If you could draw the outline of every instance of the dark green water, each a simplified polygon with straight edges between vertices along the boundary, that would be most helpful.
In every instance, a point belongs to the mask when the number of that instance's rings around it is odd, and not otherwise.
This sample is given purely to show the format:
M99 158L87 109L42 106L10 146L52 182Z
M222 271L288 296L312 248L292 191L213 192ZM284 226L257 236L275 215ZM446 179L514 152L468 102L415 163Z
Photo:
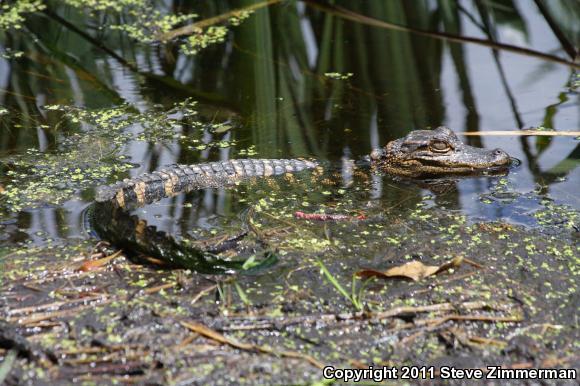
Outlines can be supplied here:
M224 42L211 45L191 57L178 50L179 42L139 44L123 32L108 28L127 14L101 11L91 16L61 2L49 2L48 11L28 14L20 29L0 31L0 50L7 58L0 59L0 181L6 191L0 197L0 245L84 238L81 211L91 202L94 186L171 164L246 157L278 158L313 157L342 174L328 198L315 198L318 186L308 186L302 198L297 194L295 210L317 210L316 202L340 202L341 185L351 192L349 210L363 210L370 205L377 211L406 211L431 192L413 184L401 184L387 176L370 176L370 181L357 183L366 194L356 194L357 178L352 185L347 160L361 161L372 149L415 129L447 125L459 133L513 130L541 127L559 131L578 131L580 119L577 88L580 80L571 66L541 58L470 43L452 43L437 38L371 26L341 17L338 13L291 1L259 9L239 26L230 27ZM465 140L473 145L491 148L500 147L523 162L505 178L473 178L461 180L444 195L426 201L431 205L467 215L470 220L500 220L532 226L538 225L533 213L550 203L579 209L580 143L576 137L469 136ZM474 3L458 8L454 2L337 2L357 13L418 29L490 39L570 60L564 44L578 45L578 7L570 1L550 2L548 12L563 38L558 39L545 14L527 2ZM134 135L122 141L91 132L92 126L63 120L62 114L44 109L43 105L72 105L93 111L128 104L134 113L168 109L189 97L198 102L197 126L182 122L178 112L175 130L199 142L151 135L151 129L138 137L152 117L123 126L115 136ZM201 192L168 200L147 210L149 218L166 230L186 232L234 222L265 189L249 195L242 190ZM222 1L196 2L169 1L153 3L160 12L194 12L204 19L248 4ZM47 192L28 198L22 191L41 180L44 172L59 180ZM92 176L71 180L76 163L81 172L94 163L106 168ZM301 205L302 199L316 203L308 209ZM106 169L108 164L122 166L117 171ZM344 74L346 79L336 79L328 73ZM216 145L206 149L199 149L204 142ZM22 52L21 56L10 58L10 52Z

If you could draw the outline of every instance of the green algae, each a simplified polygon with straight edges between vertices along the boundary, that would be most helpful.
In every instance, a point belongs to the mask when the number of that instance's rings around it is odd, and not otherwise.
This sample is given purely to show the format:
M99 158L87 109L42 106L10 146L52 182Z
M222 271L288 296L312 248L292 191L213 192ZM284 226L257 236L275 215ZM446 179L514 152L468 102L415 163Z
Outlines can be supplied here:
M346 80L350 78L355 74L351 73L346 73L332 72L328 72L324 74L324 76L330 79L337 80Z
M81 9L87 9L92 12L103 11L113 11L120 12L129 7L141 7L145 6L149 2L146 0L63 0L64 3L70 6Z
M18 59L24 57L24 52L22 51L17 50L13 50L9 48L5 48L4 52L0 52L0 58L2 58L8 60Z
M49 111L59 111L63 113L63 120L74 125L88 125L89 127L65 137L56 150L49 152L41 152L36 149L30 149L23 154L13 157L7 161L10 169L6 174L10 180L0 196L0 201L8 211L19 211L26 207L32 207L47 204L57 204L69 199L77 192L90 187L115 173L126 171L133 166L127 162L126 157L118 152L118 147L126 143L129 138L121 132L130 123L123 118L126 107L96 111L89 111L77 108L61 106L46 106Z
M13 29L17 30L22 28L25 21L25 14L39 12L45 9L46 6L42 0L17 0L15 1L8 1L0 5L0 31L5 30Z
M163 15L160 12L149 7L145 7L130 13L136 19L129 23L111 26L111 30L117 30L125 32L131 38L141 43L145 44L154 42L160 34L167 33L177 26L198 17L196 14L185 14L177 15L171 14Z
M107 28L125 33L128 37L143 44L147 44L157 41L159 36L170 31L177 26L181 25L196 18L197 14L183 14L163 13L151 5L150 2L142 0L122 0L118 1L104 0L63 0L66 4L83 12L88 12L92 17L97 18L101 13L106 13L123 22L118 24L109 24Z
M200 29L194 34L188 37L180 47L182 52L187 55L195 55L201 50L213 44L224 42L228 31L225 26L211 26L204 31Z
M578 229L580 222L580 214L570 206L568 205L557 204L549 200L543 200L541 203L543 208L538 210L533 213L533 217L537 220L539 225L547 227L554 226L561 227L570 230Z
M5 173L8 180L0 194L0 205L9 212L17 212L25 208L60 204L75 197L78 193L100 184L114 176L123 175L134 166L128 156L124 154L124 148L132 141L145 141L159 143L178 141L184 146L196 147L197 151L213 147L223 148L233 146L236 141L215 140L203 143L203 133L216 127L220 127L220 123L205 123L201 121L196 109L197 103L189 98L166 110L156 105L141 113L128 104L116 107L92 110L72 106L48 105L44 108L52 114L60 114L60 121L51 129L57 131L64 129L58 148L45 152L31 148L22 154L3 160L9 170ZM193 132L189 135L182 135L181 130L186 127ZM132 134L128 129L136 131Z
M67 5L89 13L93 17L98 17L102 13L107 13L124 22L117 24L111 24L106 27L114 31L119 31L141 44L150 44L159 41L164 36L179 27L185 25L198 18L197 14L193 13L183 14L163 13L147 1L141 0L123 0L119 1L101 0L64 0ZM238 26L254 12L247 10L241 10L232 13L230 17L224 19L222 23L227 25L212 25L201 27L192 26L190 34L179 43L180 51L187 55L195 55L200 51L211 45L224 42L228 33L228 26Z

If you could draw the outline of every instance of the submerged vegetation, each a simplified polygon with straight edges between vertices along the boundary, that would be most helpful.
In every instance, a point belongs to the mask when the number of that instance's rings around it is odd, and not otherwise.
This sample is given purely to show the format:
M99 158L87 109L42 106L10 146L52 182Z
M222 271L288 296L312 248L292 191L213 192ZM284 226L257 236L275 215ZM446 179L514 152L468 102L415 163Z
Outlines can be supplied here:
M327 365L346 368L427 364L470 369L502 364L505 368L578 367L579 206L578 82L579 8L574 2L537 0L525 8L513 1L358 2L336 1L256 1L234 4L225 1L75 0L11 0L0 4L0 298L0 383L138 383L183 384L330 383L319 370ZM316 158L321 166L312 172L253 181L226 189L194 191L133 211L138 229L148 224L215 259L217 276L185 269L169 270L150 256L137 256L91 237L84 216L98 186L174 163L188 164L243 158ZM366 159L371 150L416 128L433 128L444 124L469 134L464 140L477 147L502 148L521 161L506 175L436 181L410 181L370 171Z
M16 212L26 208L50 204L59 204L74 197L75 193L115 178L119 179L127 171L133 167L123 149L132 141L151 141L162 143L176 140L185 147L192 146L199 150L214 146L227 147L232 144L222 141L204 142L202 137L205 131L221 128L223 124L202 122L195 109L196 102L189 100L176 103L172 109L153 108L145 112L140 112L128 105L106 109L88 110L77 107L57 105L46 105L43 109L60 115L54 129L65 133L55 149L50 152L40 152L36 149L29 149L24 153L5 159L7 183L0 193L5 210Z
M7 1L0 4L0 30L17 29L21 29L27 13L32 13L44 10L46 7L42 0L18 0L16 1Z

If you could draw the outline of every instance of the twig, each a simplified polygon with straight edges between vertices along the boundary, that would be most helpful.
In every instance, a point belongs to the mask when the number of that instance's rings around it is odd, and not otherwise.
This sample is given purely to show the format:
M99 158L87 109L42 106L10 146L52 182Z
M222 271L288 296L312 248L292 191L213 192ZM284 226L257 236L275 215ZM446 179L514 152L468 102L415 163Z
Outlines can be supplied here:
M440 328L445 323L451 320L458 321L463 320L489 322L518 322L523 319L516 317L488 316L473 315L446 315L440 318L420 320L404 324L404 325L388 331L391 332L396 332L414 327L420 327L420 330L400 340L397 344L397 346L407 346L414 340L428 332L430 332ZM452 329L451 332L456 335L458 339L462 339L464 343L471 346L480 343L499 345L505 345L504 342L491 339L476 337L468 337L464 334L459 335L459 329Z
M502 348L506 346L507 344L506 342L499 340L488 338L476 336L472 336L468 338L469 340L475 343L496 346Z
M149 364L139 361L135 361L131 362L121 363L116 363L108 365L94 367L90 366L91 367L86 366L75 368L69 369L63 366L63 369L68 369L63 373L81 374L85 375L102 374L110 374L133 375L140 375L144 373L150 366Z
M240 342L236 340L229 338L210 328L202 324L194 322L182 322L180 324L191 331L199 334L214 341L245 351L255 351L272 355L304 360L321 370L325 366L313 357L309 355L294 351L278 351L266 346Z
M430 332L435 329L440 327L437 325L435 326L431 326L425 329L421 329L421 330L403 338L396 343L396 346L401 347L408 347L414 340L428 332Z
M175 282L173 283L168 283L164 284L154 287L144 289L143 292L145 294L150 294L158 292L165 289L171 288L176 286L178 284Z
M512 130L508 131L494 131L472 132L467 132L459 133L460 135L469 136L575 136L573 137L580 136L580 131L554 131L532 130Z
M30 316L22 318L16 317L9 318L8 320L12 322L16 322L21 325L27 325L36 323L41 321L48 320L52 319L56 317L62 317L77 314L81 311L89 308L93 308L94 304L91 303L86 305L77 307L73 309L70 309L52 312L42 313L38 314L34 314ZM103 297L106 299L97 303L100 305L109 303L114 299Z
M113 384L136 385L151 384L151 374L142 375L126 374L117 376L113 376L106 374L101 376L97 376L88 374L86 375L82 375L75 377L75 381L92 384Z
M463 262L474 267L478 269L484 269L485 267L478 263L472 260L465 258L463 258Z
M437 312L454 311L458 309L473 310L488 308L494 308L487 303L482 301L474 301L457 304L449 303L443 303L431 305L414 307L408 306L397 307L386 311L378 312L371 312L363 311L351 313L337 314L325 314L307 315L295 317L277 317L273 318L263 317L255 318L255 323L252 325L234 325L225 327L220 330L225 331L259 329L277 329L296 324L307 325L319 323L330 323L340 321L371 319L385 319L405 315L409 315L432 312ZM243 318L247 321L250 318Z
M27 314L38 310L42 310L80 303L85 303L70 309L52 311L54 312L34 313L28 317L14 316L7 319L11 322L16 322L21 325L28 325L51 319L58 317L62 317L77 313L88 308L92 308L96 304L102 305L116 301L126 300L133 295L121 296L111 296L106 294L95 296L64 302L56 302L49 304L45 304L34 307L27 307L13 310L8 314ZM167 288L177 285L177 283L167 283L165 284L140 290L139 292L146 295L154 293Z
M480 301L475 301L471 302L467 302L459 304L448 303L444 303L425 306L420 306L416 307L408 306L397 307L393 309L386 311L371 314L372 318L382 319L406 314L425 313L437 311L452 311L458 309L475 310L490 307L488 303Z
M518 323L524 320L520 316L515 317L509 316L510 317L496 316L470 315L447 315L442 317L434 319L420 320L415 322L415 325L422 325L437 326L442 324L448 321L470 321L493 322L509 322Z
M200 298L214 290L218 287L218 284L214 284L212 285L207 287L203 289L197 294L194 297L191 301L190 304L192 305L196 303Z
M63 306L69 306L73 305L77 303L86 303L95 300L100 300L107 295L100 295L88 297L66 301L60 301L44 304L33 306L25 307L17 309L13 309L8 311L8 315L15 315L22 314L37 313L43 310L58 309Z
M62 356L68 356L88 354L96 354L104 352L110 353L112 352L130 350L144 350L146 346L139 344L120 344L118 345L109 345L93 347L84 347L77 349L68 349L55 351L55 355Z
M499 347L504 347L508 344L506 342L497 340L480 337L473 337L468 335L466 331L456 327L452 327L447 330L463 345L469 347L474 347L478 348L483 345L493 345Z

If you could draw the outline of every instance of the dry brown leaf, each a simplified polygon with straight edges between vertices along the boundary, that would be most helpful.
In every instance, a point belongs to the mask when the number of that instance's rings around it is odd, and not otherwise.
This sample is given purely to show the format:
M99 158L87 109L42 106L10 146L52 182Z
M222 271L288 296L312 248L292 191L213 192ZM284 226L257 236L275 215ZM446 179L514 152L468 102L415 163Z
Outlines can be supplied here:
M369 269L361 270L356 273L357 276L365 278L373 277L386 278L408 278L417 281L422 279L439 273L455 267L459 267L463 261L463 256L457 256L450 261L439 266L426 265L418 261L414 261L398 266L390 268L385 271L380 271Z

